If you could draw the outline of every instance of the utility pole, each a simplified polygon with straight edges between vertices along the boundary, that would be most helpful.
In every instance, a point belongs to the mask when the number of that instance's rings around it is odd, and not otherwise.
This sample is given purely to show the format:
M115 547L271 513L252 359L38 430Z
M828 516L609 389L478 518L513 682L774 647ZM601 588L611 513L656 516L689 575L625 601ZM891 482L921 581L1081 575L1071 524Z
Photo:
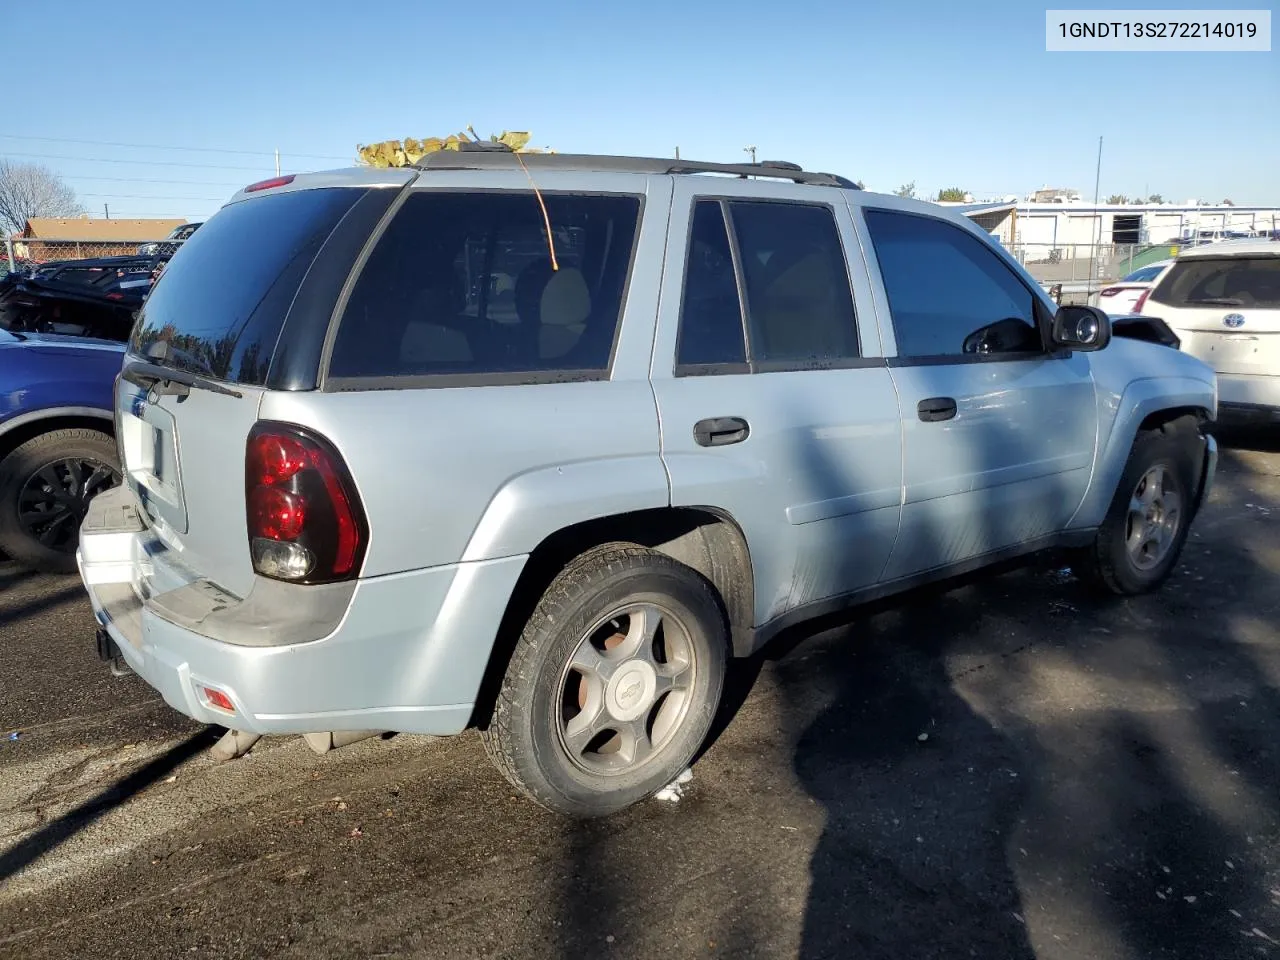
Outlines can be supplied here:
M277 147L274 152L275 162L275 172L277 177L280 176L281 171L280 158L280 153Z
M757 148L755 145L750 145L743 148L745 153L746 152L750 154L752 166L757 162L756 158Z
M105 219L109 220L110 218L109 209L109 205L104 202L104 215Z
M1100 198L1100 173L1102 153L1103 137L1099 136L1099 141L1095 179L1095 192L1094 211L1097 222L1097 233L1091 257L1089 277L1089 287L1086 293L1086 304L1092 296L1098 257L1098 248L1101 242L1102 220L1102 212L1098 209Z

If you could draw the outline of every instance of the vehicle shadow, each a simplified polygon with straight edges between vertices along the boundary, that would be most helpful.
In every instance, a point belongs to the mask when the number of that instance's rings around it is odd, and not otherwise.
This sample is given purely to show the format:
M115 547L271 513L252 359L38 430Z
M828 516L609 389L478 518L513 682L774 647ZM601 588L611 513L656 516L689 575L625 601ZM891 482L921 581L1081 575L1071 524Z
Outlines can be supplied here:
M0 629L19 621L34 618L51 609L84 596L84 587L79 581L75 580L53 591L21 603L15 604L6 603L0 607ZM19 582L28 578L19 577L15 580ZM0 578L0 588L4 587L4 581Z
M1190 541L1181 572L1158 593L1128 600L1104 599L1045 562L1002 576L980 575L885 601L840 629L788 638L763 653L798 731L793 769L804 788L826 811L826 827L813 852L800 957L1204 957L1276 950L1272 932L1280 919L1269 852L1280 835L1274 717L1280 716L1280 652L1275 646L1276 601L1244 607L1240 599L1273 597L1275 576L1239 538L1218 536L1210 559ZM1230 461L1214 500L1220 511L1239 515L1251 478L1247 463ZM826 688L825 706L814 716L814 691ZM737 684L752 682L764 664L757 661Z
M0 883L12 877L109 812L161 780L184 762L212 745L217 739L217 729L210 727L197 732L141 766L100 793L45 825L0 855Z

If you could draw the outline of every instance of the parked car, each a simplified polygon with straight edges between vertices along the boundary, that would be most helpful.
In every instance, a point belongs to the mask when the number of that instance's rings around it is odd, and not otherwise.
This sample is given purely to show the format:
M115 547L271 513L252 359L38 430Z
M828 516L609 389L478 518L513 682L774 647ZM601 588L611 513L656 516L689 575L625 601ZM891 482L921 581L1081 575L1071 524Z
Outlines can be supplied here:
M139 246L137 250L138 255L145 256L159 256L167 258L172 257L182 243L186 240L203 224L199 222L182 225L174 229L165 240L148 242Z
M1173 263L1173 259L1165 259L1148 265L1133 271L1117 282L1103 287L1099 293L1099 306L1109 314L1124 314L1136 312L1136 306L1143 292L1149 289L1152 283Z
M962 215L928 203L867 193L841 177L787 167L545 154L525 157L464 151L428 155L417 166L289 176L244 188L188 241L148 297L129 345L116 400L126 484L92 501L78 556L105 658L122 660L184 715L229 728L228 754L262 734L305 733L327 746L372 730L451 734L476 726L494 763L527 797L569 816L602 816L653 794L685 769L709 732L730 657L750 654L787 627L887 594L1038 551L1067 549L1080 575L1113 594L1148 592L1169 578L1215 468L1217 447L1201 426L1215 415L1214 372L1199 360L1159 344L1112 337L1107 315L1087 305L1056 308L1021 266ZM516 277L511 302L494 300L500 275Z
M124 342L132 327L134 314L141 305L165 262L163 257L124 256L44 262L23 273L0 278L0 328L18 332L62 333Z
M1163 319L1182 341L1181 349L1205 361L1216 370L1221 410L1227 416L1259 416L1274 420L1280 413L1280 245L1268 240L1226 241L1182 251L1169 271L1154 285L1140 307L1143 312Z
M100 340L38 334L16 334L0 330L0 553L23 564L47 572L75 573L79 526L93 496L121 482L113 432L113 381L120 371L124 344Z

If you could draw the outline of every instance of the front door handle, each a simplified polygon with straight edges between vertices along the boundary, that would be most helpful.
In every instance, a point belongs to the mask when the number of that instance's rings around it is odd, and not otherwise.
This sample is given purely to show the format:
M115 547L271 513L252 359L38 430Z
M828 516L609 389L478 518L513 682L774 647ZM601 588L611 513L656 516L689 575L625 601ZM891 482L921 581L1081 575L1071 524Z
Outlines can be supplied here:
M954 418L957 413L957 404L955 398L945 397L936 397L922 400L917 405L918 416L921 421L928 422L944 421Z
M697 444L706 447L732 444L744 441L749 435L749 424L745 419L738 417L720 417L700 420L694 425L694 437Z

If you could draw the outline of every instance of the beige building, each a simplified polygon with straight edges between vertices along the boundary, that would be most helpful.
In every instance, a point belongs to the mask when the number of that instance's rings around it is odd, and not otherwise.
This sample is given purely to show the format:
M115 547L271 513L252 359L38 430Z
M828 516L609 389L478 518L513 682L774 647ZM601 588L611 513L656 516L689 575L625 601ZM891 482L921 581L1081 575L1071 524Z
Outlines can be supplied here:
M13 237L15 255L36 260L133 254L141 243L165 239L173 230L187 222L182 219L115 219L84 217L71 218L30 218L22 231Z

